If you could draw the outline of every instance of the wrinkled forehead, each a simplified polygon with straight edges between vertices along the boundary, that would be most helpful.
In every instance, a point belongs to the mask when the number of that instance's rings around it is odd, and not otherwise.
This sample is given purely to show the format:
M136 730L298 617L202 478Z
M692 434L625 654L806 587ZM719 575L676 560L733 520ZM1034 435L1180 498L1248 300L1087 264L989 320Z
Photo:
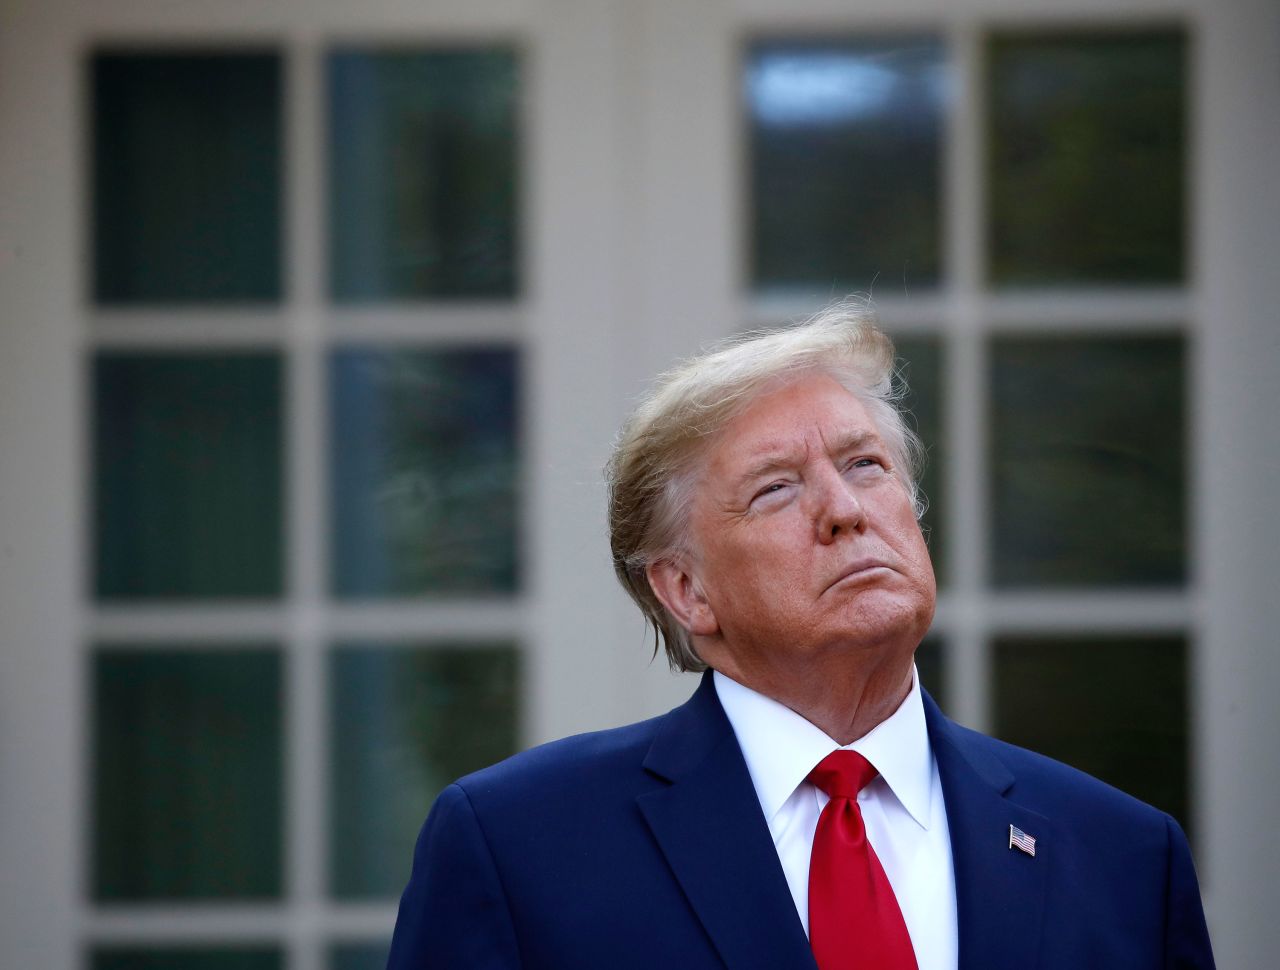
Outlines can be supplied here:
M873 417L858 397L832 377L823 372L801 377L756 395L705 444L701 458L704 477L742 474L757 466L800 464L816 452L831 454L862 445L881 444L880 431Z

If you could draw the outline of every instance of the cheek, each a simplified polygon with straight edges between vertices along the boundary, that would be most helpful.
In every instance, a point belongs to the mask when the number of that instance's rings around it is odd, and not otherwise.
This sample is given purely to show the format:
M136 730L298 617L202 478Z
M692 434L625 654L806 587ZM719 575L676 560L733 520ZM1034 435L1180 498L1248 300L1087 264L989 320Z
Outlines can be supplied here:
M916 566L921 579L927 579L929 585L933 586L933 569L927 545L914 514L908 505L894 510L894 514L889 517L892 522L893 542L900 554L908 561Z
M906 536L909 550L908 555L916 567L917 578L930 590L936 589L936 583L931 558L924 538L913 519Z
M764 627L769 625L771 617L778 613L788 613L802 598L803 583L796 570L785 568L785 557L779 556L777 550L761 550L741 549L736 558L719 564L718 581L708 587L708 600L721 621L740 628Z

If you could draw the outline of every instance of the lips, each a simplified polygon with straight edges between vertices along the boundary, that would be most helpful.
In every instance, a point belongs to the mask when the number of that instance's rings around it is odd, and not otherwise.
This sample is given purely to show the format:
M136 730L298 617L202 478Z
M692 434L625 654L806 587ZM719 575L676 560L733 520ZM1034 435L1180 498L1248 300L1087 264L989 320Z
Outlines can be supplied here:
M847 581L855 581L878 569L891 569L888 563L881 559L873 557L866 557L848 564L827 587L829 589Z

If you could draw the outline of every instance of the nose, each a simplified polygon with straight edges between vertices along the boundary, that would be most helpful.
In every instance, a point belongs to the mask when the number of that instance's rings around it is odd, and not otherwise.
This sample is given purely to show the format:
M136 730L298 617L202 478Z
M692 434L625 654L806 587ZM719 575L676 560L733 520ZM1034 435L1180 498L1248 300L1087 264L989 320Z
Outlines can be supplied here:
M831 469L823 478L820 488L815 490L817 494L816 525L818 541L826 545L834 541L841 533L861 531L865 526L865 512L853 486L842 477L835 469Z

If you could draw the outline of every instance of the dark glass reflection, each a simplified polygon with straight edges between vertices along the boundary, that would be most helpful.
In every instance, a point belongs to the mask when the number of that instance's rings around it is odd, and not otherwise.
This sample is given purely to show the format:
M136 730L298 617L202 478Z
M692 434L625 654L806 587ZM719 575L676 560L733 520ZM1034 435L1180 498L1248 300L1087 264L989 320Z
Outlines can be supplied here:
M518 235L518 71L514 53L501 49L398 51L343 48L329 55L329 160L331 293L338 302L357 302L421 298L509 298L517 289Z
M1173 815L1188 829L1188 713L1185 642L1178 637L1002 637L995 643L995 702L997 736L1073 765Z
M101 304L180 303L277 300L281 294L281 72L279 56L273 53L141 52L100 52L91 60L92 130L93 294Z
M94 360L93 383L95 589L98 599L245 597L278 597L282 587L282 460L281 363L272 354L143 354L103 352Z
M516 357L508 350L412 351L348 348L335 351L330 365L332 437L331 471L333 511L332 581L335 594L344 597L380 597L424 594L509 593L516 589L518 548Z
M347 943L334 945L330 951L329 970L385 970L389 953L390 942L378 943Z
M942 708L946 703L946 659L943 642L931 635L920 644L915 654L915 662L921 686Z
M250 946L231 946L211 947L182 945L176 946L169 945L151 948L112 945L94 947L90 963L92 970L280 970L284 966L282 952L277 947Z
M942 118L949 83L940 42L930 36L888 36L834 41L762 41L750 46L744 76L749 127L751 232L751 283L763 294L865 291L898 292L937 283L941 273L940 218Z
M940 583L945 580L945 520L943 486L945 451L942 438L943 371L941 341L938 337L906 336L893 338L899 358L899 377L908 389L900 404L908 413L908 423L914 427L926 449L924 470L918 482L928 506L920 524L927 540L935 573Z
M991 346L992 576L999 586L1181 585L1185 578L1185 371L1183 339L1169 336L1093 337L998 337Z
M100 901L279 897L281 890L282 789L281 662L277 651L265 648L206 651L100 649L93 660L93 894Z
M1129 283L1174 283L1184 278L1186 238L1186 41L1180 30L1130 32L1005 34L992 37L987 48L988 204L991 279L998 284Z
M355 644L334 650L330 666L332 768L331 887L338 897L394 896L403 889L417 833L435 796L452 780L513 754L517 744L518 663L516 650L508 645L464 647Z

